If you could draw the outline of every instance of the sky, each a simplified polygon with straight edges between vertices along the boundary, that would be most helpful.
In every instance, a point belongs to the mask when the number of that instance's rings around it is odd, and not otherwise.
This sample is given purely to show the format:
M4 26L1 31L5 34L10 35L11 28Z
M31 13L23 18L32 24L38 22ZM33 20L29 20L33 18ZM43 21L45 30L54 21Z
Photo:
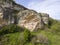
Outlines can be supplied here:
M30 9L32 9L38 12L43 13L48 13L51 18L52 16L52 18L60 20L60 0L15 0L15 2L24 6Z

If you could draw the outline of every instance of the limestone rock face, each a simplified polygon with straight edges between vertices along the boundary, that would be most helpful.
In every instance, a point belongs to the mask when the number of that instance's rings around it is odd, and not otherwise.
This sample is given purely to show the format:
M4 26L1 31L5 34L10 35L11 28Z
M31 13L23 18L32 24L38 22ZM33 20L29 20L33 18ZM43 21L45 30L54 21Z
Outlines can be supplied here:
M7 25L12 24L10 23L16 24L21 27L24 28L26 28L30 30L31 31L32 31L44 28L44 24L48 24L49 19L49 15L45 13L37 13L36 11L28 9L23 6L16 3L12 0L0 0L0 25Z
M45 13L39 13L42 17L44 24L48 24L49 20L49 14Z
M10 0L3 0L5 1L1 0L0 1L0 6L2 6L4 8L10 8L11 9L20 11L21 10L28 9L23 6L16 3L14 2L16 1Z
M2 23L6 22L4 23L7 25L12 23L16 23L16 13L19 11L21 11L26 9L28 9L23 6L16 3L12 0L0 0L0 22ZM2 22L2 21L3 21L4 22Z
M0 18L4 17L3 16L2 6L1 8L0 6Z
M0 7L0 26L2 25L3 19L2 21L3 16L2 7Z
M20 27L26 28L30 30L31 31L37 30L38 29L42 29L43 27L43 23L42 19L37 12L36 12L32 10L25 10L18 13L19 16L18 19L19 19L18 24Z

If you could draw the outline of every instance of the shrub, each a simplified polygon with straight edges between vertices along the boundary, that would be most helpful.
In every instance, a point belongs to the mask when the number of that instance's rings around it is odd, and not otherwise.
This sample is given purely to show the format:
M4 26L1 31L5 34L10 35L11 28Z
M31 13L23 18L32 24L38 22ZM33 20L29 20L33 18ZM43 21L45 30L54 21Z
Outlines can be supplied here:
M20 27L14 24L8 26L9 30L10 33L19 32L20 31Z
M25 29L24 32L22 32L18 38L17 43L19 45L25 45L31 41L31 38L32 36L29 30L27 29Z
M14 24L10 24L12 25L3 26L5 27L1 28L0 33L0 35L9 33L13 33L23 31L23 29L18 26Z
M49 18L48 26L49 28L53 25L57 23L57 20L55 20L51 18Z
M29 30L27 29L25 29L24 32L24 38L25 42L29 42L30 41L32 36Z
M0 31L0 35L5 34L7 34L9 29L8 30L8 26L3 27Z
M55 33L56 33L60 32L60 23L56 23L55 25L51 26L52 31Z

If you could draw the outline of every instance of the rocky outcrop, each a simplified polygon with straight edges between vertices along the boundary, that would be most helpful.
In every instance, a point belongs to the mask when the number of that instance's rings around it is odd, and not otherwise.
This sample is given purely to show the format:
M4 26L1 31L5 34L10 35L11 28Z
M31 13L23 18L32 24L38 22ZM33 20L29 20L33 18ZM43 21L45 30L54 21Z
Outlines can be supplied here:
M13 1L11 0L12 1L8 0L3 1L5 0L0 0L0 22L1 20L0 25L8 25L12 23L16 24L21 27L24 28L26 28L30 30L31 31L35 31L39 29L43 29L44 28L44 24L48 24L49 15L45 13L37 13L36 11L28 9L21 5L17 4Z
M4 8L8 8L20 11L21 10L23 10L28 9L23 6L16 3L12 0L0 0L0 6L2 6Z
M28 9L23 6L15 3L14 1L10 0L0 0L0 10L2 11L0 11L3 15L2 14L3 18L2 16L3 21L7 23L7 25L11 23L16 23L17 19L16 21L16 14L20 11ZM1 14L0 16L1 18Z
M44 24L48 24L49 18L49 14L45 13L39 13L43 20Z
M37 13L36 11L32 10L23 10L25 11L20 11L18 14L18 26L29 29L30 31L34 31L35 29L35 31L39 29L43 29L44 28L44 24L48 24L49 15L45 13Z
M21 28L22 27L29 29L31 31L37 30L38 29L42 29L43 28L43 24L42 17L40 17L38 13L36 11L30 10L25 10L18 13L19 19L18 24Z
M0 7L0 26L2 26L3 18L3 14L2 7Z

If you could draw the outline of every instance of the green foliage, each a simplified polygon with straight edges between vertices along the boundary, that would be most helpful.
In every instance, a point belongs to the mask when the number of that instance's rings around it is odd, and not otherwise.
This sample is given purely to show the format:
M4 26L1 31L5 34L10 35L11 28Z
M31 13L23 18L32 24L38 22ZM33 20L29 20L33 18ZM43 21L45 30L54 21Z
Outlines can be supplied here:
M18 45L18 40L20 33L21 32L17 32L17 33L6 34L0 37L0 45Z
M27 29L25 29L24 32L24 39L27 43L28 42L31 40L31 36L32 36L29 30Z
M60 22L57 22L56 20L50 19L49 25L51 28L49 28L49 30L40 30L36 32L31 32L28 29L23 29L18 26L14 24L11 24L11 25L5 26L0 30L0 35L2 35L2 36L0 36L0 45L60 45ZM39 43L36 43L36 41L37 39L40 41ZM22 30L24 30L23 32ZM2 35L3 33L4 35ZM37 38L35 36L37 36ZM32 35L34 35L32 36ZM21 31L22 31L22 32ZM14 33L15 32L15 33ZM53 33L52 32L53 32ZM45 43L46 42L46 43Z
M49 20L48 27L51 28L51 26L57 23L58 21L51 18L49 18Z
M46 36L46 38L47 36L49 40L49 44L47 45L60 45L59 41L60 43L60 36L58 35L56 35L52 33L49 31L41 31L40 34L42 34Z
M52 32L56 34L59 33L60 33L60 23L57 23L51 26L51 28Z
M28 42L28 45L31 39L31 34L29 30L25 29L25 31L20 33L21 32L12 33L6 34L1 36L0 41L1 42L2 42L1 45L27 45ZM5 41L2 41L3 39Z
M5 26L1 29L0 30L0 35L5 34L18 32L23 31L23 29L18 26L14 24L10 24L12 25Z

